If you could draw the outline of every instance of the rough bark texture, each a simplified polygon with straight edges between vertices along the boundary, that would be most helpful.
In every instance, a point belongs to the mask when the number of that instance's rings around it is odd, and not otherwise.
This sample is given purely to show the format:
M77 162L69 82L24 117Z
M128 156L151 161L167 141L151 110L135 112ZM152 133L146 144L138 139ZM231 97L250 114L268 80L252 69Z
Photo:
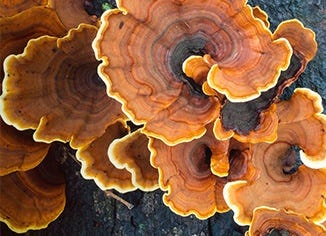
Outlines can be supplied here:
M212 235L216 236L243 235L247 227L237 226L233 221L231 212L224 214L217 214L209 219L204 221L199 220L192 216L188 217L184 217L178 216L169 210L162 202L162 192L158 190L151 193L145 193L138 191L120 196L136 206L131 210L115 200L107 197L93 182L82 178L79 172L79 166L73 160L69 159L63 165L66 173L67 185L67 202L65 210L58 219L43 230L27 232L25 235L124 235ZM323 105L325 108L326 96L326 46L325 1L315 0L306 1L296 0L252 0L248 2L253 6L258 5L268 13L272 31L283 20L296 18L303 22L304 26L312 28L316 33L319 47L317 55L313 61L309 63L307 69L295 84L285 91L288 98L295 87L307 87L319 93L323 98ZM1 231L0 235L16 235L9 230L4 224L1 224Z

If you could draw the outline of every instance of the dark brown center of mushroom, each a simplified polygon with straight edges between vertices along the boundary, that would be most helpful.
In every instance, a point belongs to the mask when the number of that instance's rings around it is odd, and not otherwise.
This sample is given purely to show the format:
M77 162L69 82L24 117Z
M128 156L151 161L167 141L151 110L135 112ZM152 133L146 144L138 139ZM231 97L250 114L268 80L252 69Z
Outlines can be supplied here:
M191 161L196 173L200 173L204 175L209 173L210 171L210 164L212 155L212 151L211 150L206 144L202 143L198 145L197 145L192 153Z
M182 65L185 60L189 57L193 55L198 55L203 56L206 52L205 47L207 47L208 40L202 36L198 35L193 35L195 36L190 36L186 37L175 45L170 51L169 56L169 65L172 72L177 79L188 85L189 88L193 95L196 95L202 97L206 97L202 90L201 85L195 82L192 78L188 77L183 73L182 69Z
M282 169L284 174L289 175L296 173L299 167L302 163L301 159L300 158L300 149L298 146L292 145L287 151L284 156L283 161Z
M283 91L285 86L292 82L297 78L298 74L302 67L302 63L299 57L293 54L291 58L290 65L287 70L282 72L279 78L276 86L265 92L261 93L260 97L250 101L242 103L233 103L227 100L223 106L221 112L221 119L223 126L226 130L231 130L235 131L239 134L248 135L250 131L253 131L259 128L260 120L260 113L265 110L269 108L274 101L276 97L280 95Z
M287 231L289 230L279 228L275 229L277 228L273 228L268 230L269 232L263 235L266 236L296 236L297 234Z

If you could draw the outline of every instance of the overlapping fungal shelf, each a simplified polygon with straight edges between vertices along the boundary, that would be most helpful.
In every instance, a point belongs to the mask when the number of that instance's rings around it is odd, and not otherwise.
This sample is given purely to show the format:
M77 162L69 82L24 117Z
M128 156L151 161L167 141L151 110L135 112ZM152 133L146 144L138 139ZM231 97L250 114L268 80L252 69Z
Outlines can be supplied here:
M218 212L234 211L235 223L251 226L246 235L263 235L277 230L299 235L326 235L326 121L320 96L307 88L297 88L289 100L281 100L284 89L296 81L316 54L317 46L314 32L294 18L280 23L274 32L271 31L267 13L258 7L252 7L244 0L227 1L223 0L116 0L117 8L106 11L100 19L85 12L83 1L67 1L59 0L41 1L37 4L27 1L1 3L9 15L0 11L1 54L0 58L3 68L0 102L1 115L0 164L0 200L8 203L0 206L0 219L16 232L44 228L62 212L65 202L64 183L56 162L57 141L69 144L76 152L76 159L81 163L81 174L86 179L92 179L103 190L114 189L123 193L136 190L151 191L159 188L164 192L163 201L174 213L184 216L192 214L201 219L206 219ZM41 174L42 167L48 170L49 176Z

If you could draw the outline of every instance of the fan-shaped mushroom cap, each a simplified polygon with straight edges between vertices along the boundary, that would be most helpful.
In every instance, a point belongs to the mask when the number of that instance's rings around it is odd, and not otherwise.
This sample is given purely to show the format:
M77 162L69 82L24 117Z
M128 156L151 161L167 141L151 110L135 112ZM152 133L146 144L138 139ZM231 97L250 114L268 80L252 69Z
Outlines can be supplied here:
M70 145L74 148L83 146L103 134L107 126L125 118L119 103L107 96L105 86L97 75L96 70L98 63L90 46L98 28L90 25L82 24L76 29L70 30L67 36L60 38L45 36L30 41L23 54L19 55L11 55L5 59L5 68L4 91L1 97L1 104L3 108L3 120L19 129L36 129L34 139L39 141L50 142L57 140L65 142L70 141Z
M167 205L177 214L184 216L194 214L201 219L205 219L211 216L217 212L224 212L229 210L223 198L222 191L227 179L213 175L210 169L210 159L216 156L228 156L228 141L217 141L212 133L208 131L205 135L200 138L187 143L184 143L173 146L169 146L157 139L150 139L149 147L151 152L151 164L159 170L159 179L160 189L169 191L163 197L163 202Z
M326 192L326 169L311 169L305 165L297 166L301 164L297 147L301 148L301 160L313 167L318 168L314 163L319 163L319 167L323 167L325 156L325 116L320 114L320 98L314 93L306 89L296 89L293 96L289 101L283 101L278 104L277 112L280 119L278 131L278 139L272 144L261 143L253 145L253 153L252 160L256 170L257 174L245 180L232 182L227 184L224 189L224 197L228 204L235 211L235 220L240 224L249 224L252 218L253 211L256 207L263 206L271 207L279 209L287 209L302 214L315 222L319 222L326 218L325 196Z
M55 9L56 12L61 21L65 26L67 29L76 28L80 23L84 23L96 25L98 24L98 20L94 16L90 16L86 11L84 7L84 0L49 0L48 8L49 7Z
M102 15L102 24L93 45L97 58L103 60L98 70L108 89L108 93L123 104L123 109L132 121L137 124L145 124L144 131L147 135L163 140L167 144L172 145L202 136L205 132L204 126L216 118L218 107L214 98L205 96L200 86L193 80L185 76L182 72L182 64L187 57L196 54L210 54L218 64L211 74L211 84L218 85L221 91L236 100L242 100L251 99L275 84L280 72L288 66L291 54L291 47L285 39L272 40L272 35L259 19L253 17L251 8L245 5L245 1L234 1L230 4L222 1L150 1L142 2L141 7L138 1L118 1L119 10L111 10ZM246 91L253 87L253 91ZM223 82L217 81L220 77Z
M135 190L136 188L131 180L132 178L131 173L124 169L117 169L108 158L107 151L110 144L116 139L122 137L128 133L128 129L120 122L116 122L115 124L108 126L104 134L100 137L96 139L89 144L78 149L76 153L76 157L82 163L81 172L82 176L86 179L93 179L99 187L103 190L111 189L115 189L120 192L126 192Z
M286 235L294 235L317 236L322 236L326 234L325 228L322 225L316 224L303 216L292 212L288 212L285 210L278 210L270 208L263 207L259 207L254 210L253 219L247 235L252 236L270 235L271 231L276 230L280 231L284 230L289 233Z
M33 168L39 164L43 160L47 153L49 148L48 144L34 142L32 137L32 133L28 131L20 132L14 128L5 124L1 118L0 119L0 176L6 175L13 172L18 171L25 171Z
M43 6L47 4L48 2L48 0L1 0L0 5L0 17L5 17L12 16L21 12L34 6Z
M280 129L287 130L292 133L293 137L290 139L293 143L301 148L300 155L301 161L307 166L311 168L326 168L326 115L322 114L323 109L321 97L317 93L305 88L297 88L294 93L292 98L288 101L284 101L278 104L277 112L279 117L279 121Z
M317 43L315 37L315 33L310 29L305 27L301 22L296 19L291 19L293 20L288 20L283 22L278 26L273 35L274 39L282 38L286 38L290 43L293 49L293 53L299 56L300 54L300 58L306 64L313 59L316 54L317 50Z
M6 57L11 54L17 54L22 53L24 48L29 40L43 35L47 35L60 37L64 36L67 32L64 26L59 19L55 11L51 9L44 7L33 7L11 17L0 18L0 43L1 47L0 56L0 61L1 65ZM1 82L3 78L3 67L1 67Z
M5 176L0 177L0 203L0 220L6 223L13 231L21 233L31 229L39 229L47 227L47 225L58 217L64 209L65 203L65 187L63 174L58 167L55 161L56 149L52 145L46 158L42 162L42 163L33 169L25 172L15 172Z
M132 175L132 181L135 186L144 191L152 191L159 188L158 179L158 171L150 165L150 152L147 147L149 142L148 137L140 132L140 129L123 137L119 139L115 139L110 145L108 151L108 155L110 160L114 166L120 169L127 169Z

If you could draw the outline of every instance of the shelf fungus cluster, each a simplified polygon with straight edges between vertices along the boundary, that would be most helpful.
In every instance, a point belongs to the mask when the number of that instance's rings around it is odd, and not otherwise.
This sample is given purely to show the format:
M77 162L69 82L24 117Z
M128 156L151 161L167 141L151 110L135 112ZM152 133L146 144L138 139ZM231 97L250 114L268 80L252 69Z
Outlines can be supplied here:
M0 15L1 34L2 92L0 99L1 117L0 196L1 202L0 219L16 232L45 227L61 213L65 205L64 181L56 153L62 143L68 143L76 152L76 160L80 162L82 177L93 180L103 190L114 189L122 193L135 190L152 191L159 188L164 191L163 202L175 213L184 216L193 214L200 219L206 219L218 212L234 211L234 220L240 225L251 225L246 235L265 235L274 231L285 231L291 235L325 235L326 207L326 121L320 96L307 88L297 88L289 100L280 99L284 89L296 81L316 54L317 48L314 32L295 19L284 21L272 33L267 15L261 8L249 6L245 0L143 0L116 0L117 8L106 11L100 19L87 14L83 7L83 1L4 1L3 6L9 9Z

